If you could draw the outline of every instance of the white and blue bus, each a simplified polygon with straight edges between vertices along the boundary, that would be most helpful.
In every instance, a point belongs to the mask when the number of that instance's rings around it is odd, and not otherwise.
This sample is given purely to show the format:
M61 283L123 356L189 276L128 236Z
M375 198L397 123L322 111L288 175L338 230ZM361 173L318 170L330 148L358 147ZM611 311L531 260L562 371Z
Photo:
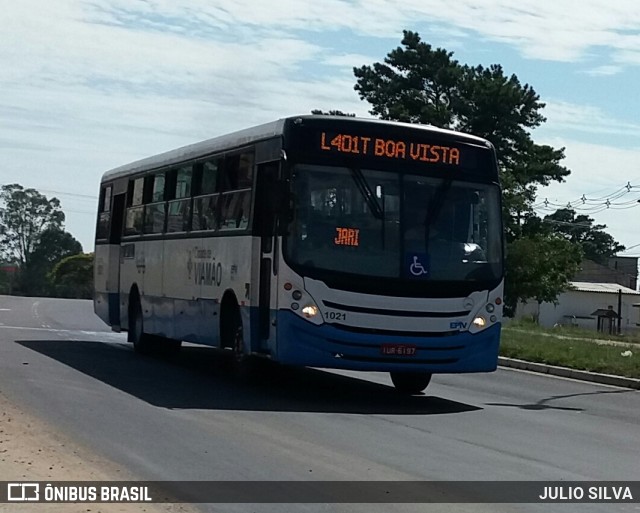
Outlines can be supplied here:
M163 343L178 348L183 340L233 351L238 362L261 356L288 365L390 372L395 387L406 394L424 391L434 373L486 372L496 370L503 303L503 243L500 189L495 151L488 140L427 126L343 117L309 115L283 119L174 150L108 171L102 177L96 238L95 279L95 312L116 331L126 331L136 351L146 352Z

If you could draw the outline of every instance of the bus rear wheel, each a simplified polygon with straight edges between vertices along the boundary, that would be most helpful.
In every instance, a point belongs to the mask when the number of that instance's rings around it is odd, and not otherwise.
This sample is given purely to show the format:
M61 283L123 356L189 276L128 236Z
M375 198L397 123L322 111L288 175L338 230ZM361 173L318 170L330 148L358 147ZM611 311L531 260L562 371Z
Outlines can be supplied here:
M128 341L133 343L134 351L140 354L149 354L152 349L152 344L151 335L145 333L143 320L142 309L139 299L136 298L130 312L129 319Z
M430 382L432 377L432 373L422 372L391 372L390 375L392 381L395 387L398 392L407 395L414 395L420 393L426 389Z

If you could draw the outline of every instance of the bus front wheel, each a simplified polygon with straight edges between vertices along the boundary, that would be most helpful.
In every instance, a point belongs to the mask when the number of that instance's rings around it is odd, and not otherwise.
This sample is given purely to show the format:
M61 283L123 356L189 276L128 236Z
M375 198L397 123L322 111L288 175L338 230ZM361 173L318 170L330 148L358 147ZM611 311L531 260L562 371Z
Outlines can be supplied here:
M390 375L392 381L397 391L403 394L410 395L414 395L420 393L426 389L430 382L432 377L432 373L420 372L391 372Z

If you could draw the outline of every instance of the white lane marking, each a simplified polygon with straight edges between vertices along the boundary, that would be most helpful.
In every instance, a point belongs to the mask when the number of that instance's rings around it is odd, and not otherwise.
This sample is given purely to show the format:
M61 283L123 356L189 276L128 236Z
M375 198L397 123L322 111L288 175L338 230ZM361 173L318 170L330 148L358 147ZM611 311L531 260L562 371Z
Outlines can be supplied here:
M121 337L121 334L114 333L106 331L96 331L78 330L58 329L39 327L10 326L4 325L0 325L0 329L28 330L41 331L46 331L64 333L74 333L86 335L113 336Z
M11 311L11 309L5 308L0 308L0 311Z

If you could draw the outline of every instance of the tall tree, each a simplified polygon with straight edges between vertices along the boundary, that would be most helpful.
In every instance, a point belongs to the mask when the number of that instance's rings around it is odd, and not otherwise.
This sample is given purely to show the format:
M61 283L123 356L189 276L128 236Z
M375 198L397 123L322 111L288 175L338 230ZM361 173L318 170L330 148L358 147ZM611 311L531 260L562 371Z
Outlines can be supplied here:
M568 208L557 210L555 213L545 216L544 221L550 230L562 236L566 239L581 246L585 257L598 263L606 265L609 258L620 252L625 250L625 246L621 245L609 234L604 231L607 225L594 224L595 220L587 215L581 214L577 215L575 210Z
M65 217L57 198L49 198L34 189L26 189L17 183L0 187L0 254L5 260L17 262L20 272L16 282L16 288L26 295L48 295L49 291L46 276L57 261L66 256L81 252L82 248L79 242L70 234L62 229Z
M57 198L48 199L36 190L31 188L27 189L18 184L3 185L0 190L0 241L2 256L9 261L16 260L22 269L28 265L43 233L49 229L62 229L65 217Z
M423 42L417 33L405 30L402 45L388 53L384 62L353 69L357 80L355 89L361 97L372 105L371 113L384 119L425 124L471 133L488 139L496 146L502 177L507 234L510 241L521 234L522 218L532 212L532 206L538 185L547 185L552 181L562 181L571 171L559 164L564 157L564 148L558 149L534 143L529 132L547 120L540 112L544 105L532 87L526 84L522 85L515 75L506 76L500 65L469 67L453 59L453 53Z
M564 148L557 149L550 146L536 144L531 137L531 131L546 121L541 112L545 105L532 87L521 83L515 75L507 76L500 65L494 64L488 67L463 65L453 58L453 53L424 43L416 32L405 31L401 46L389 52L383 61L353 69L356 79L355 91L372 106L370 112L383 119L425 124L474 134L490 140L496 148L501 175L505 224L508 246L506 293L511 304L526 297L554 301L577 269L575 262L580 254L580 248L561 238L531 229L537 224L524 222L536 218L532 207L538 187L555 181L562 182L571 171L560 164L564 157ZM528 250L536 250L537 258L526 260ZM547 256L539 252L543 249L550 252Z

